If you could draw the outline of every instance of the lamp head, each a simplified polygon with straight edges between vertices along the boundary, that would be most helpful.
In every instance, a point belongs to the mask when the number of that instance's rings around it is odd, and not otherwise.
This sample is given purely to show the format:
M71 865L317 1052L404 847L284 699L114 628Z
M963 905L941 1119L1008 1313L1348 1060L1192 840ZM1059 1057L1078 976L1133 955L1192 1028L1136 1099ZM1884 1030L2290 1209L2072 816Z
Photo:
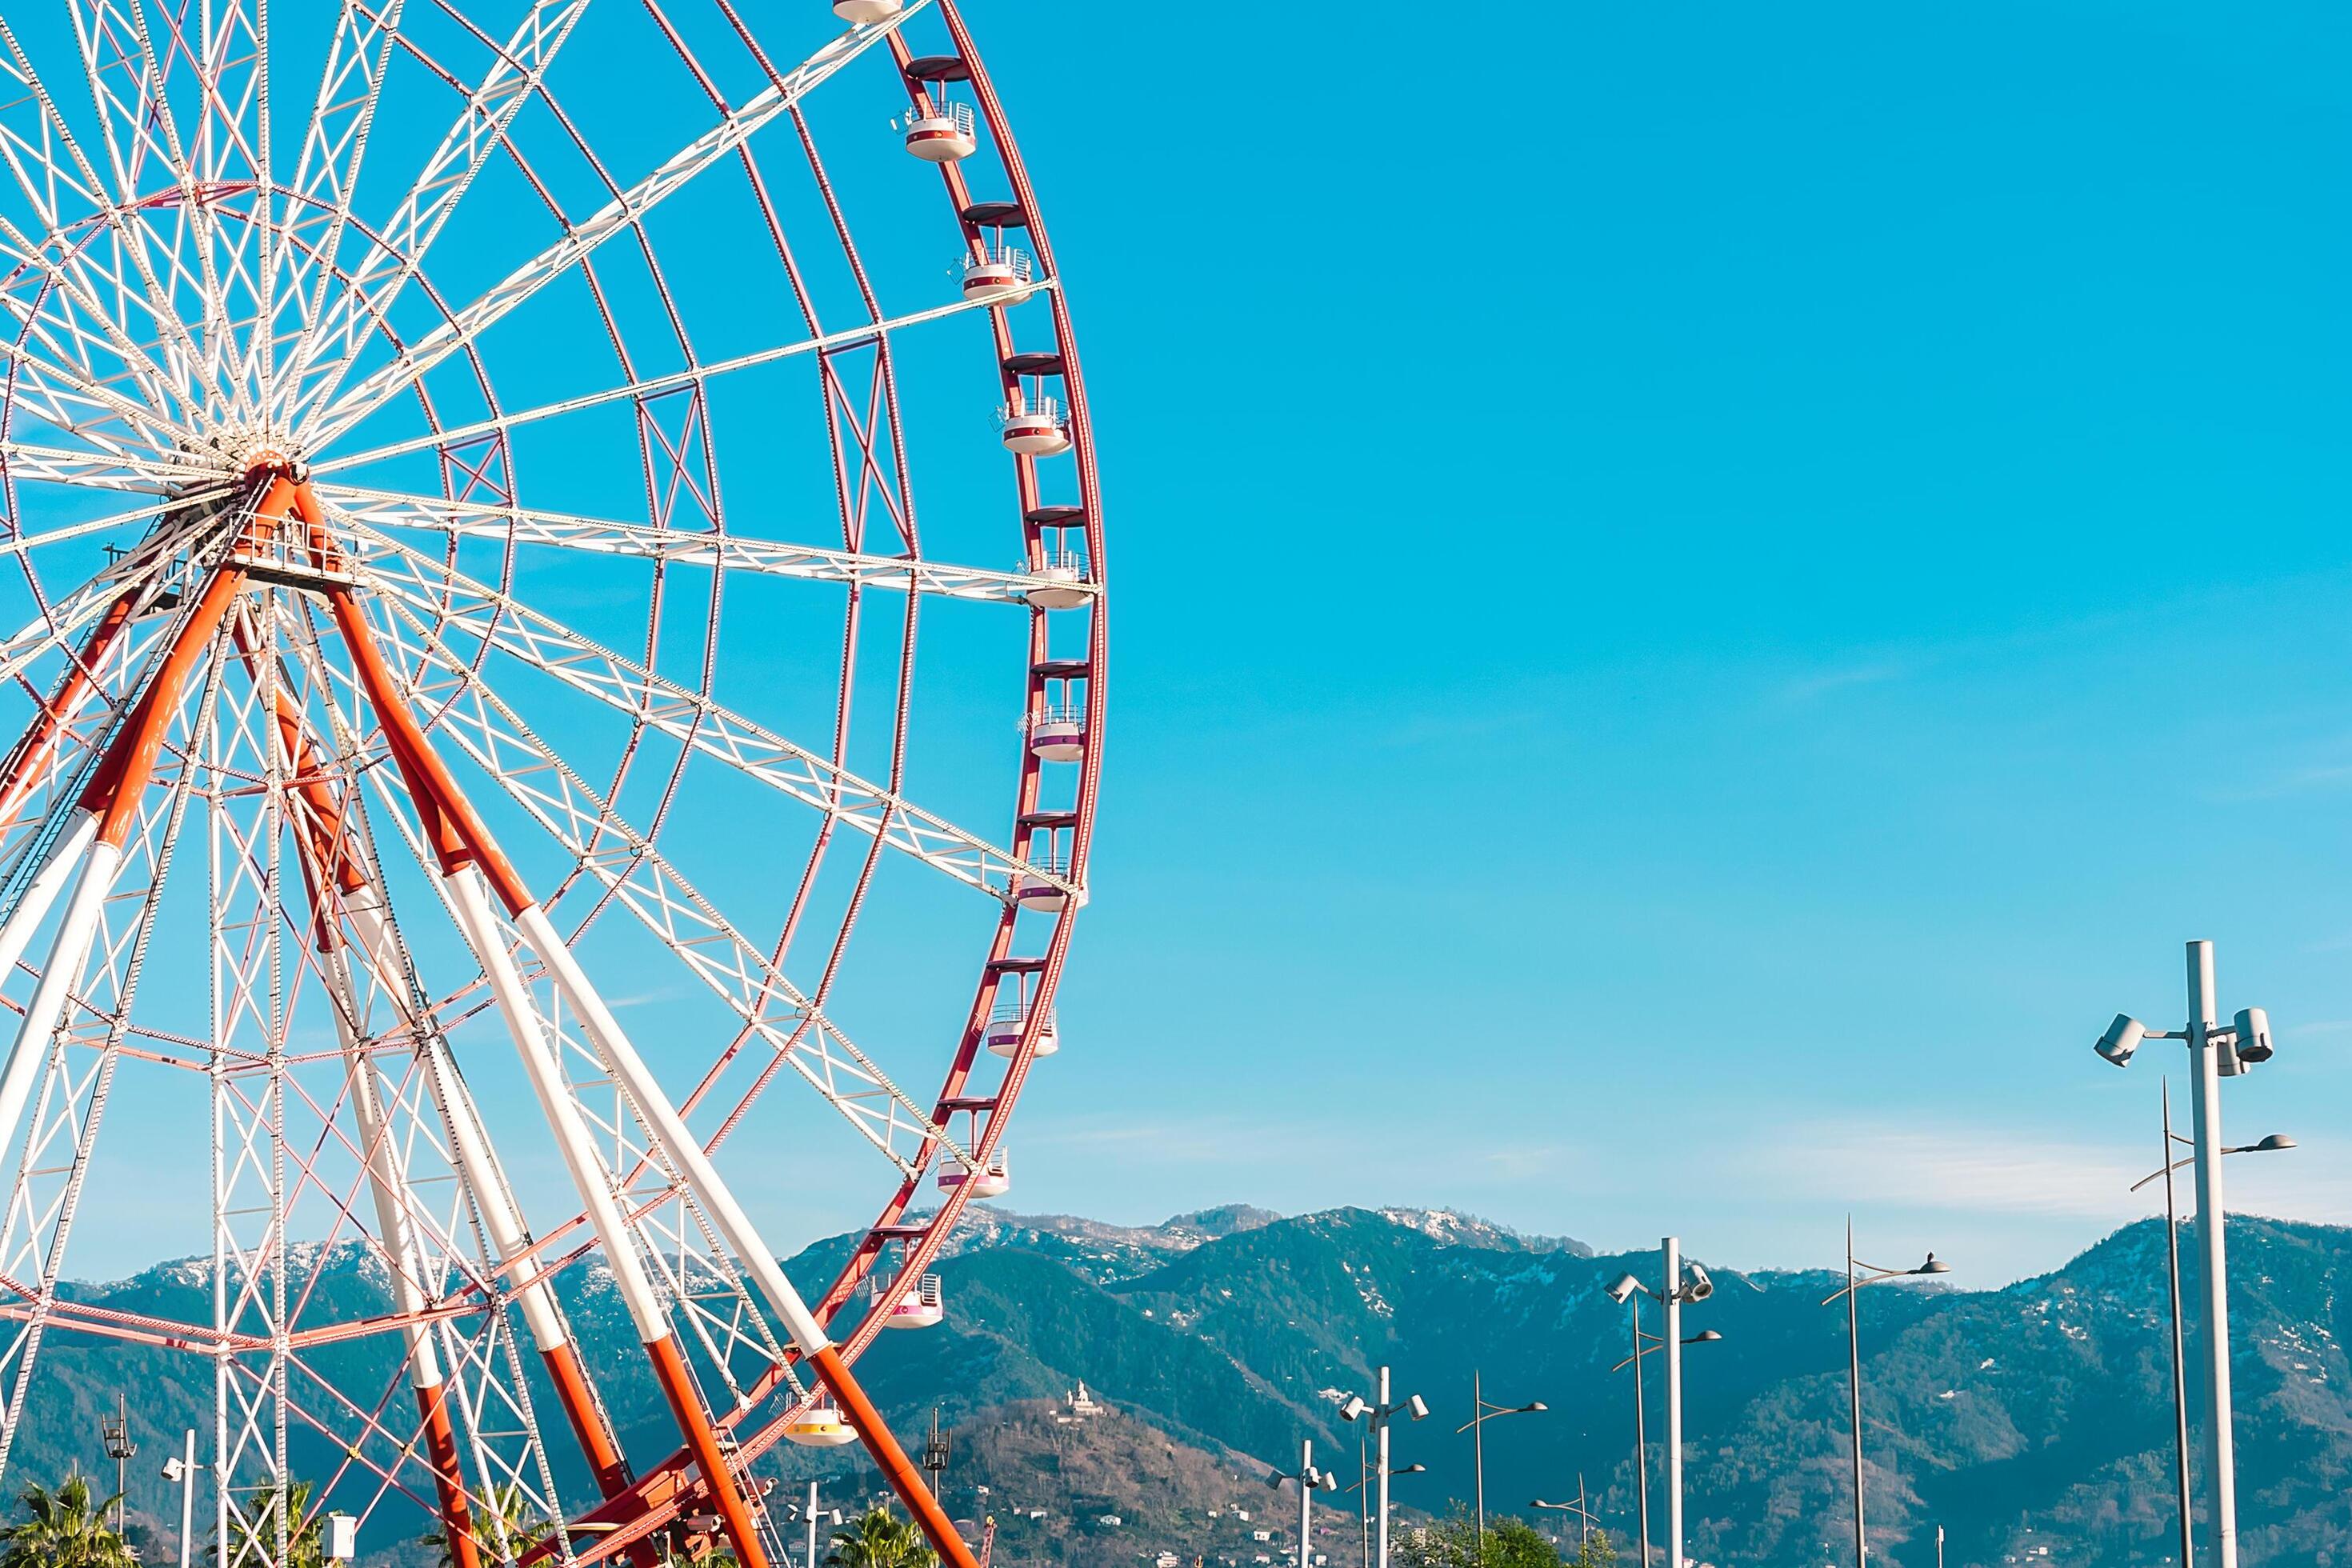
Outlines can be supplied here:
M1623 1304L1643 1288L1636 1277L1629 1273L1622 1276L1608 1288L1607 1294L1618 1304Z
M1266 1478L1266 1483L1269 1489L1278 1490L1289 1478L1278 1473L1269 1473Z
M1325 1471L1319 1473L1316 1484L1319 1489L1327 1492L1337 1491L1339 1484L1338 1476L1334 1472Z
M2251 1152L2275 1152L2292 1149L2298 1146L2297 1141L2290 1135L2281 1134L2273 1134L2264 1137L2252 1147Z
M1681 1299L1685 1302L1698 1302L1713 1295L1714 1288L1711 1278L1703 1266L1696 1262L1689 1262L1685 1265L1686 1279L1681 1289Z
M1418 1421L1426 1417L1430 1412L1423 1397L1417 1394L1409 1395L1405 1405L1405 1409L1412 1420Z
M1937 1258L1931 1251L1923 1264L1912 1272L1920 1275L1937 1275L1950 1272L1950 1265Z
M1721 1342L1724 1337L1719 1331L1708 1330L1692 1337L1686 1342L1693 1343L1714 1342Z
M1393 1475L1402 1475L1425 1472L1427 1468L1424 1464L1417 1462L1399 1468L1393 1469L1390 1472Z
M1529 1413L1539 1413L1547 1411L1548 1407L1544 1402L1536 1401L1520 1407L1523 1412Z
M2275 1051L2266 1011L2258 1007L2241 1010L2235 1015L2236 1055L2245 1063L2258 1063L2268 1060Z
M162 1473L169 1484L178 1485L190 1472L189 1468L178 1455L167 1458L162 1468Z
M1360 1396L1350 1393L1340 1405L1339 1414L1343 1420L1352 1422L1360 1419L1369 1413L1370 1406Z
M2127 1015L2118 1014L2097 1041L2095 1047L2099 1055L2119 1068L2126 1066L2147 1033L2144 1024Z
M2219 1027L2208 1031L2208 1043L2214 1055L2217 1075L2221 1077L2242 1076L2248 1069L2249 1064L2237 1049L2239 1037L2233 1028Z

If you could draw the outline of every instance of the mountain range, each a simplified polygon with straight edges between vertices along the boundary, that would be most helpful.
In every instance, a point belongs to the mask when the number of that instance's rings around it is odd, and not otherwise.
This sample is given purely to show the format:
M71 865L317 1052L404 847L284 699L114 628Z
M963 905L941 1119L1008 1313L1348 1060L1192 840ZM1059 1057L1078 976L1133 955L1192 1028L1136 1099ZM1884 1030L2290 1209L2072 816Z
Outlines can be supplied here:
M957 1513L996 1517L1000 1564L1151 1563L1163 1552L1244 1568L1287 1562L1297 1503L1266 1489L1269 1468L1297 1468L1303 1439L1351 1485L1361 1428L1340 1420L1338 1401L1391 1366L1395 1394L1422 1394L1432 1416L1394 1429L1392 1463L1427 1466L1393 1484L1410 1518L1440 1512L1475 1494L1468 1419L1474 1373L1492 1401L1548 1406L1487 1425L1484 1493L1492 1514L1587 1491L1596 1513L1630 1545L1635 1513L1633 1419L1628 1314L1606 1288L1628 1269L1655 1285L1656 1255L1604 1256L1565 1237L1527 1236L1447 1210L1345 1209L1290 1217L1235 1205L1141 1226L976 1210L940 1265L948 1317L935 1329L886 1334L859 1364L869 1390L910 1440L939 1413L953 1445L944 1491ZM2124 1228L2053 1273L1993 1291L1892 1284L1860 1294L1871 1558L1882 1568L1927 1568L1942 1526L1948 1564L2165 1563L2177 1556L2163 1232L2152 1220ZM1852 1562L1845 1324L1834 1273L1714 1271L1713 1296L1685 1310L1684 1331L1722 1334L1685 1352L1689 1552L1697 1563L1799 1567ZM2343 1350L2352 1231L2238 1216L2231 1236L2240 1523L2247 1568L2352 1562L2352 1371ZM11 1485L80 1465L101 1471L96 1424L122 1387L135 1387L133 1508L151 1521L177 1512L152 1466L186 1426L209 1426L209 1377L187 1357L56 1335L8 1464ZM572 1270L568 1305L632 1453L665 1450L659 1397L635 1375L625 1320L597 1271ZM828 1506L870 1496L877 1479L855 1449L784 1450L761 1461L792 1496L814 1478ZM196 1311L204 1270L182 1262L74 1293L131 1311ZM1361 1549L1356 1498L1340 1492L1316 1508L1316 1551L1341 1568ZM382 1294L382 1279L358 1254L332 1261L324 1285L360 1304ZM1663 1539L1660 1378L1647 1373L1654 1542ZM837 1237L787 1260L795 1279L826 1278L849 1242ZM372 1531L363 1562L425 1562L399 1529ZM355 1375L377 1376L383 1346L348 1350ZM330 1465L331 1453L296 1434L297 1467ZM1069 1397L1083 1380L1100 1408L1074 1416Z

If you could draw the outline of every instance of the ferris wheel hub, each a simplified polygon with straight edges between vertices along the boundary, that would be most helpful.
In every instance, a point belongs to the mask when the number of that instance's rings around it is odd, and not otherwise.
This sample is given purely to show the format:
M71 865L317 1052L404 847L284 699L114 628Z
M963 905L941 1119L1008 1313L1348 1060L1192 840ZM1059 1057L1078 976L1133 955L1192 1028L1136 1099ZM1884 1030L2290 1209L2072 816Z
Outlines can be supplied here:
M238 424L223 426L191 450L240 478L253 482L281 474L299 481L308 475L307 454L290 434L266 424Z

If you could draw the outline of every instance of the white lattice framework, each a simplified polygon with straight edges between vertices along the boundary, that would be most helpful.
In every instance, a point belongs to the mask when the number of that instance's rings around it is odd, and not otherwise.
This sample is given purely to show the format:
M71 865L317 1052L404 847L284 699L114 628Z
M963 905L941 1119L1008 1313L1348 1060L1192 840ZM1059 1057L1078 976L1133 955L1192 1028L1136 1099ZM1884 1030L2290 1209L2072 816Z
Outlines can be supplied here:
M783 1560L762 1500L782 1442L815 1402L839 1405L948 1559L972 1561L859 1388L850 1364L900 1310L983 1175L1002 1175L1009 1111L1041 1054L1087 869L1102 737L1103 569L1094 453L1063 290L999 101L949 0L748 7L733 0L362 0L273 12L260 0L69 0L0 20L0 689L16 707L0 790L0 1472L28 1463L47 1346L148 1357L170 1389L211 1409L195 1552L228 1568L286 1564L333 1511L377 1546L437 1530L454 1563L647 1562L703 1539L755 1568ZM961 159L908 158L894 114L968 93L980 145ZM794 1280L770 1237L816 1234L866 1187L846 1262ZM152 1260L104 1256L103 1235L181 1237L168 1261L110 1287L72 1282ZM1019 290L962 282L1012 240L1030 251ZM969 963L942 983L937 948L961 929ZM1014 416L1044 407L1060 423L1016 439Z

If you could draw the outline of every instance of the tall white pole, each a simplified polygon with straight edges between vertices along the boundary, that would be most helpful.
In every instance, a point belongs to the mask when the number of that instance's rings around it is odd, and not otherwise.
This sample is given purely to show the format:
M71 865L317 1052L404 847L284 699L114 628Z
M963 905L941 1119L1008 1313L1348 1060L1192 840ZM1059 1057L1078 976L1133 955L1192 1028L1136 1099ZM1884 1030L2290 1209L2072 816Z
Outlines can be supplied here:
M1374 1568L1389 1568L1389 1509L1390 1448L1389 1418L1386 1413L1390 1401L1390 1369L1384 1365L1379 1371L1378 1403L1381 1412L1378 1423L1375 1463L1377 1493Z
M809 1495L806 1519L807 1528L805 1568L817 1568L816 1555L818 1526L817 1511L818 1508L817 1481L813 1478L809 1484Z
M2198 1202L2196 1230L2203 1255L2204 1336L2209 1452L2209 1478L2213 1568L2238 1568L2234 1500L2234 1456L2230 1376L2218 1057L2211 1040L2215 1005L2214 959L2210 942L2197 941L2188 943L2187 968L2189 993L2189 1048L2197 1088L2193 1100L2193 1132Z
M1863 1448L1858 1332L1858 1274L1854 1258L1853 1220L1850 1213L1846 1224L1847 1236L1844 1296L1848 1306L1851 1442L1856 1568L1868 1568L1864 1503L1864 1468Z
M1641 1363L1644 1354L1639 1307L1640 1296L1637 1292L1632 1299L1633 1367L1635 1395L1639 1541L1639 1568L1651 1568L1650 1501L1647 1480L1647 1451L1644 1406L1643 1374Z
M1365 1568L1371 1568L1371 1546L1370 1505L1371 1490L1367 1444L1363 1435L1360 1433L1360 1482L1357 1489L1360 1501L1360 1527L1361 1561Z
M1313 1447L1311 1438L1302 1442L1302 1461L1298 1478L1299 1492L1299 1510L1297 1568L1310 1568L1310 1520L1311 1494L1314 1484Z
M1477 1562L1483 1565L1485 1561L1483 1547L1485 1526L1483 1479L1483 1423L1486 1414L1480 1371L1474 1368L1474 1416L1472 1426L1474 1440L1474 1489L1475 1499L1475 1540Z
M196 1472L197 1431L190 1428L186 1434L182 1480L183 1490L179 1557L180 1568L191 1568L194 1520L194 1498Z
M1667 1430L1666 1436L1668 1500L1668 1568L1682 1568L1685 1563L1680 1309L1680 1268L1677 1238L1670 1237L1662 1239Z
M2172 1366L2172 1388L2176 1419L2176 1483L2182 1568L2192 1568L2194 1558L2193 1508L2177 1198L2174 1176L2174 1136L2169 1117L2168 1078L2163 1081L2161 1099L2163 1134L2162 1166L2165 1194Z

